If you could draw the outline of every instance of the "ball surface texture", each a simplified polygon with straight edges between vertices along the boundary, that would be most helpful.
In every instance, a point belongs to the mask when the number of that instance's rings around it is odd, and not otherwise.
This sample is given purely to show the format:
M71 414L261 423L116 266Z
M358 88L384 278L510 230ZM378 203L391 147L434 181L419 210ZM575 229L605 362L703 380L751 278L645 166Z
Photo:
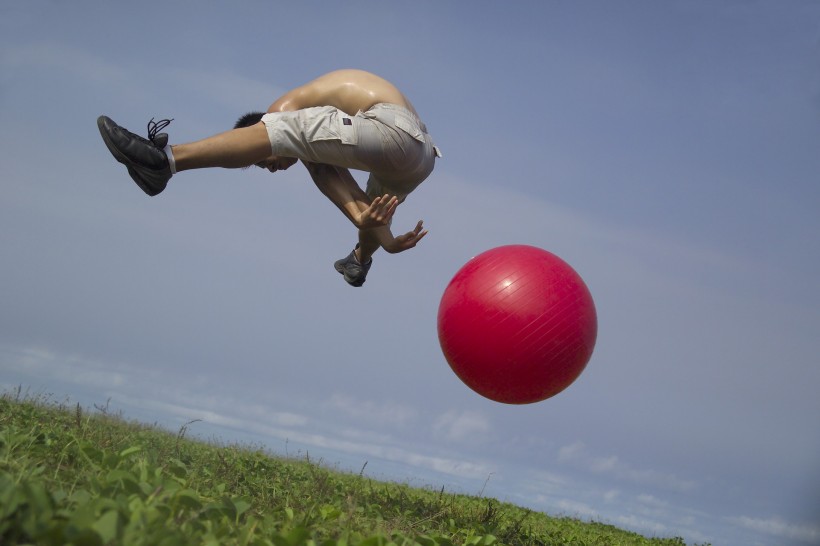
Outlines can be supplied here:
M564 261L550 252L529 245L509 245L495 248L475 256L458 271L445 289L439 307L437 322L439 341L446 360L459 378L474 391L494 401L511 404L533 403L552 397L567 388L581 373L592 355L597 335L597 315L590 292L580 276Z

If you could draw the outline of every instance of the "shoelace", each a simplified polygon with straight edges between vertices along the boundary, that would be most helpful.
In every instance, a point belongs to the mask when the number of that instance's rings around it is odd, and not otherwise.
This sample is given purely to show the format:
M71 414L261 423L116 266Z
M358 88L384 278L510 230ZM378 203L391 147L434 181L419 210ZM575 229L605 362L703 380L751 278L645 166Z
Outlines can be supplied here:
M169 119L164 119L157 122L154 121L154 118L151 118L147 125L148 137L152 144L155 140L157 134L166 127L173 121L173 118Z

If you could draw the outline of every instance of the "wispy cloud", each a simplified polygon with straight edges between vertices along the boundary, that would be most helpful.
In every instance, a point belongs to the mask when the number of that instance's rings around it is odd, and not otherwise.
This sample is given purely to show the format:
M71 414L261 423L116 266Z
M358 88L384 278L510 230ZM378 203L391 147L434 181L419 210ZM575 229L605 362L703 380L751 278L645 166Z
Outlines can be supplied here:
M100 361L78 355L60 355L44 347L27 347L23 348L10 349L6 361L11 368L34 376L43 375L59 381L71 384L79 384L91 389L99 389L103 390L119 387L127 384L132 371L127 365Z
M603 500L607 503L613 503L618 499L620 495L620 491L614 489L606 491L603 495Z
M164 89L172 89L177 103L193 99L198 102L204 99L217 104L233 108L264 109L286 90L270 82L250 78L215 67L209 71L183 68L164 63L159 66L142 66L131 63L126 65L109 60L104 54L69 45L49 42L35 42L6 48L0 51L0 63L6 70L55 72L60 71L87 83L91 82L99 89L110 90L114 88L124 105L131 99L144 96L146 90L155 87L160 81Z
M99 111L140 132L151 115L177 118L170 131L173 144L225 129L244 108L263 108L288 85L327 65L327 51L306 42L297 55L271 60L271 46L300 39L298 25L283 25L274 41L254 38L235 50L205 42L217 29L241 27L251 11L201 8L194 20L169 3L165 19L186 24L183 31L152 36L157 54L113 48L96 27L116 28L123 40L146 44L147 19L115 2L85 17L69 3L34 1L3 10L0 67L4 198L1 207L2 344L29 344L23 351L0 346L0 382L94 402L134 400L136 417L178 423L204 418L229 439L250 437L274 447L284 438L325 456L352 460L384 458L396 472L452 482L468 482L451 476L474 474L479 488L491 470L490 493L515 496L546 510L598 509L605 520L702 541L696 532L722 537L713 544L816 542L816 526L794 509L817 465L816 335L819 261L811 250L819 226L811 208L816 199L816 102L816 3L738 3L729 9L708 3L652 3L605 13L569 3L546 18L518 12L514 35L484 39L496 12L477 9L474 24L456 26L464 11L443 4L424 47L455 54L408 64L419 48L393 48L405 58L373 52L366 37L350 39L354 58L405 86L446 154L433 175L398 211L395 225L404 231L422 217L431 233L417 249L397 257L380 255L365 290L348 290L329 265L354 234L298 168L276 175L209 170L183 175L160 201L141 199L122 169L111 161L91 123ZM445 283L470 255L509 242L539 245L566 259L587 281L600 311L599 343L589 369L565 396L531 407L497 407L471 394L452 376L435 345L434 312ZM514 57L527 50L546 70L510 64L493 79L476 57ZM374 359L338 352L364 335ZM511 95L502 114L487 113L488 98ZM337 321L335 309L367 310L359 321ZM325 10L292 4L306 20Z
M330 410L339 412L364 424L402 426L413 423L417 418L418 412L415 408L390 402L377 402L373 400L362 399L338 393L331 396L325 405Z
M633 515L625 515L616 518L615 523L629 528L640 529L659 535L667 534L668 530L667 526L659 522L652 519L644 518Z
M474 411L466 411L450 410L437 418L433 425L433 431L435 435L451 442L462 442L467 441L480 443L485 440L491 429L490 421L483 415Z
M135 396L117 393L118 402L158 412L169 418L177 418L181 420L201 420L208 424L252 434L268 440L275 438L308 448L322 449L347 454L386 460L418 467L453 476L476 479L487 475L490 471L486 464L413 451L398 443L388 435L376 434L344 428L337 430L331 425L335 432L321 431L315 420L308 416L287 412L281 412L258 405L249 406L238 400L227 401L216 396L199 393L195 396L189 393L178 393L175 401L148 398L143 395Z
M196 96L200 99L206 98L216 103L233 108L238 108L248 110L264 110L279 96L284 93L287 89L266 82L223 71L207 71L174 68L173 70L165 70L162 74L166 81L174 82L175 86L186 89L190 96ZM238 111L237 117L244 112ZM180 102L184 98L179 96Z
M93 392L101 391L115 399L116 403L141 409L170 421L201 420L208 424L269 439L273 438L292 442L298 445L342 453L391 461L421 468L452 476L476 480L484 478L493 471L487 463L458 457L437 455L434 448L426 452L409 448L405 443L386 434L371 433L367 427L358 431L296 412L284 411L256 402L251 403L238 397L217 393L203 385L197 385L196 392L189 390L185 383L157 379L156 373L147 373L141 368L124 364L115 365L77 356L60 355L46 348L5 349L0 369L5 367L33 377L51 377L57 384L80 385ZM367 403L359 405L350 397L339 395L330 400L329 406L359 419L368 411L383 415L379 425L390 427L416 419L416 413L399 405ZM469 415L453 419L455 434L481 427L481 420Z
M709 515L665 500L649 493L637 493L629 486L622 489L608 489L598 486L599 479L590 480L576 473L560 474L538 471L525 474L520 483L516 484L516 490L533 492L526 499L527 505L540 507L551 513L558 512L588 520L608 522L641 533L663 536L685 536L692 540L703 542L712 542L711 538L702 532ZM569 445L564 451L565 455L582 453L583 446Z
M599 512L590 506L582 502L573 501L565 499L557 502L555 506L560 511L567 515L584 518L593 518L598 516Z
M101 56L70 45L45 42L34 43L4 48L0 53L0 64L8 69L31 69L60 70L72 73L86 79L91 82L128 82L130 71L115 63L107 61Z
M641 503L648 506L655 508L666 508L669 504L668 502L660 499L652 495L646 493L638 495L637 500Z
M746 529L767 534L772 536L794 540L810 544L820 544L820 527L816 524L793 523L776 516L767 518L757 518L745 516L727 518L730 523Z
M373 457L427 469L454 476L474 479L487 475L490 471L488 465L478 462L434 455L430 453L416 452L383 435L377 438L385 443L375 443L361 438L351 438L343 430L341 434L317 431L315 427L283 426L271 419L257 420L205 411L201 413L202 418L216 424L240 430L249 431L266 437L287 440L310 447L327 449L351 455ZM200 413L188 409L187 414L192 418ZM370 439L375 439L371 434Z
M576 442L560 448L557 453L557 459L559 463L565 464L597 474L608 474L618 479L628 481L638 485L648 485L678 492L689 492L697 487L697 483L692 480L682 479L673 474L660 472L650 469L637 469L622 461L616 456L612 455L606 456L598 456L591 453L583 442Z

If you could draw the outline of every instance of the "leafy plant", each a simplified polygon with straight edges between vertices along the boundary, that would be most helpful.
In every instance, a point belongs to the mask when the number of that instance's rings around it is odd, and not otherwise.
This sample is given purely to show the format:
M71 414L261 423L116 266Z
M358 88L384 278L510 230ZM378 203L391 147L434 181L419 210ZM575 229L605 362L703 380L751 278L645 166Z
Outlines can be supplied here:
M457 495L393 483L376 482L362 475L335 472L314 461L280 458L247 446L209 444L184 438L189 422L175 434L108 414L108 404L91 414L78 406L57 405L40 398L21 397L19 390L0 397L0 544L169 546L187 544L261 546L383 546L610 545L683 545L683 539L648 538L606 525L548 516L488 498Z

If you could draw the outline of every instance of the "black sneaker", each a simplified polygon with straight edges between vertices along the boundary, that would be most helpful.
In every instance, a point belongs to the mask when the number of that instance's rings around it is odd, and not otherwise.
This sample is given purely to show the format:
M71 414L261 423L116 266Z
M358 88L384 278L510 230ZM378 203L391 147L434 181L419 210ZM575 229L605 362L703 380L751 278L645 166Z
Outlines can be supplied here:
M372 258L365 264L361 265L356 257L354 249L348 256L335 262L334 267L339 273L343 274L346 282L352 286L356 287L360 287L364 284L368 272L372 264Z
M158 132L166 127L172 120L163 120L156 122L152 119L148 124L148 139L139 136L119 126L112 120L106 116L100 116L97 121L99 131L107 147L117 161L127 166L129 174L132 178L146 194L153 196L158 194L164 190L171 175L169 161L163 150L167 144L168 134Z

